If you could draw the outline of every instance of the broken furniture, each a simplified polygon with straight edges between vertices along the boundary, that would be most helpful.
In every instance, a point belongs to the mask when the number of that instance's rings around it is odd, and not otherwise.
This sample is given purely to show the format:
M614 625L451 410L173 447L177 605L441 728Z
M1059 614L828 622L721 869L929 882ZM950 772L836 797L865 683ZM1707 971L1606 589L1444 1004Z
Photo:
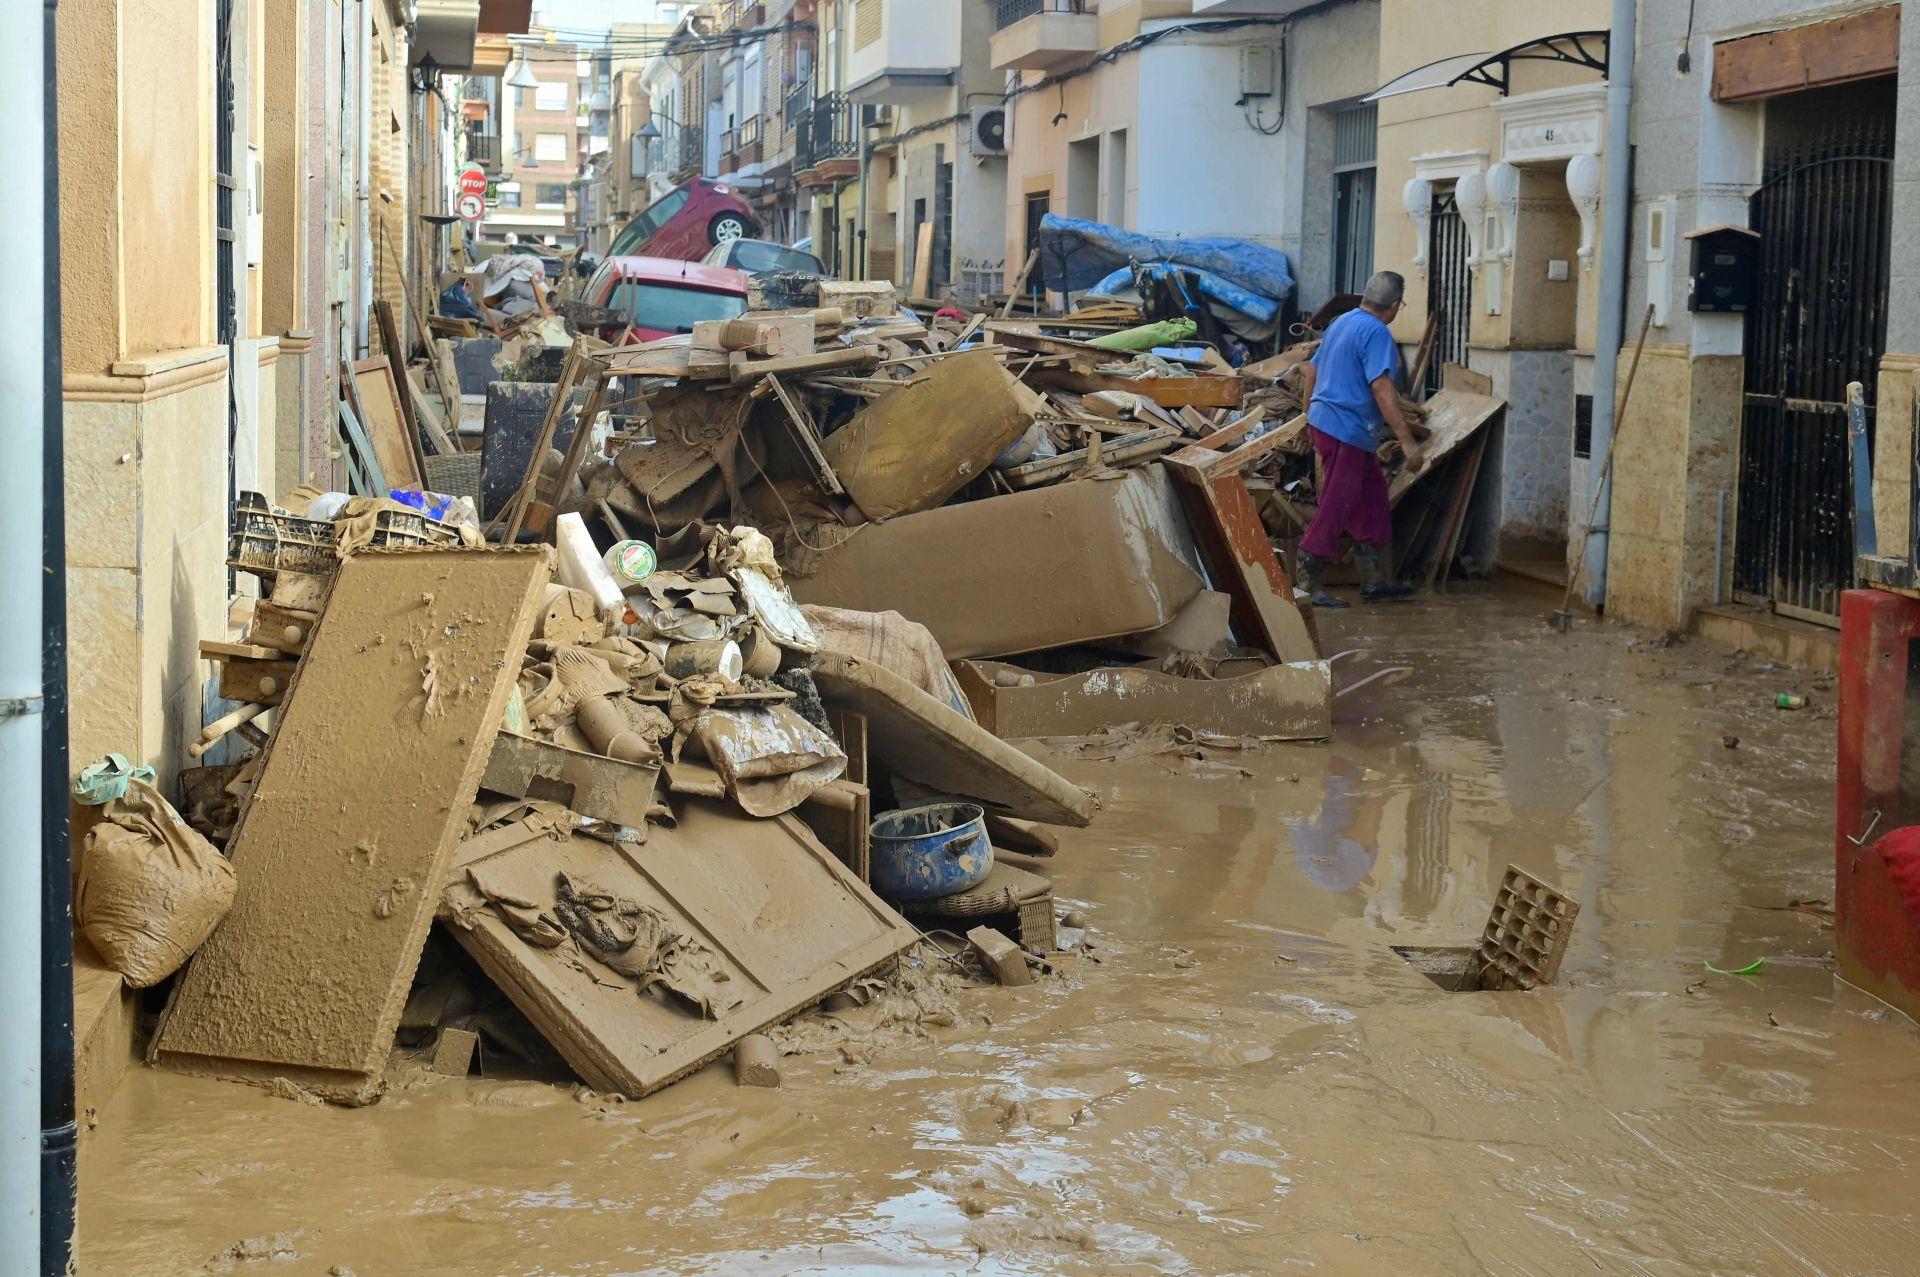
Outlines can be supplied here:
M590 1087L613 1094L641 1097L725 1054L740 1038L778 1023L888 961L918 941L918 933L863 886L794 816L744 820L715 801L683 800L677 823L650 829L646 843L608 843L576 834L557 841L540 828L518 824L475 838L456 860L441 914L455 936ZM560 875L588 881L700 949L708 1013L690 1010L681 991L649 984L639 990L599 959L570 943L541 947L520 937L493 902L505 896L544 909Z
M548 550L365 550L344 562L280 716L258 783L229 845L239 887L231 914L193 958L173 990L151 1050L153 1062L181 1070L260 1083L280 1076L340 1103L364 1103L378 1095L395 1028L431 917L520 665L551 568Z

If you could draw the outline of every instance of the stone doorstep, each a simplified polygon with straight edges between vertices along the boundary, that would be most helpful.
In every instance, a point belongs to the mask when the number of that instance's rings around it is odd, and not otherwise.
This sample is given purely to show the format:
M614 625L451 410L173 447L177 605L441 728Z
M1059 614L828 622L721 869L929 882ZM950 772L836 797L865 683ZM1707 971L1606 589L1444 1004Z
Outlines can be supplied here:
M1729 651L1744 651L1764 660L1825 673L1836 673L1838 666L1839 629L1772 613L1754 604L1719 604L1696 609L1690 628L1692 634L1710 645Z
M77 1108L82 1136L105 1109L133 1060L137 1033L138 998L117 972L107 966L83 936L75 935L73 965Z

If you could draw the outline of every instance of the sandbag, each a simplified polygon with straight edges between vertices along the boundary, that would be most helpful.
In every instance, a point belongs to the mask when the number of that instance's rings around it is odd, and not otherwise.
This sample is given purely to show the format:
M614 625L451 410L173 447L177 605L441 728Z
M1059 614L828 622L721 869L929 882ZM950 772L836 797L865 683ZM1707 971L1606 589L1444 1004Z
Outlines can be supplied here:
M134 778L123 795L104 805L102 821L85 836L74 913L85 935L102 957L136 989L151 986L176 971L224 918L235 897L236 879L231 865L212 843L191 828L151 785Z

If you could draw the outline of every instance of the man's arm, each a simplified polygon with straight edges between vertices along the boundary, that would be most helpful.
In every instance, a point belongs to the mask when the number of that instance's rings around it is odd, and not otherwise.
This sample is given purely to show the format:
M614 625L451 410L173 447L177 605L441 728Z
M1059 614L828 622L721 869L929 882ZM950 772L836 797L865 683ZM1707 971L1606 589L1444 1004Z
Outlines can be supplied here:
M1382 417L1401 444L1409 473L1416 473L1425 465L1421 447L1400 411L1399 394L1393 375L1389 371L1374 379L1371 384L1373 395Z

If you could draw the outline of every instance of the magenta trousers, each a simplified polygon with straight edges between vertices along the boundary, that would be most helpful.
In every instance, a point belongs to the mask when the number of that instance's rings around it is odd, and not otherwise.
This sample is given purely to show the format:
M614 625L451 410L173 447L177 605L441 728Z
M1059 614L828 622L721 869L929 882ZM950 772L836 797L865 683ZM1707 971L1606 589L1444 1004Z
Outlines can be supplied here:
M1301 550L1318 558L1333 559L1340 555L1342 533L1349 535L1357 542L1386 544L1392 537L1388 484L1374 452L1356 447L1313 428L1309 431L1321 463L1323 478L1316 512L1300 542Z

